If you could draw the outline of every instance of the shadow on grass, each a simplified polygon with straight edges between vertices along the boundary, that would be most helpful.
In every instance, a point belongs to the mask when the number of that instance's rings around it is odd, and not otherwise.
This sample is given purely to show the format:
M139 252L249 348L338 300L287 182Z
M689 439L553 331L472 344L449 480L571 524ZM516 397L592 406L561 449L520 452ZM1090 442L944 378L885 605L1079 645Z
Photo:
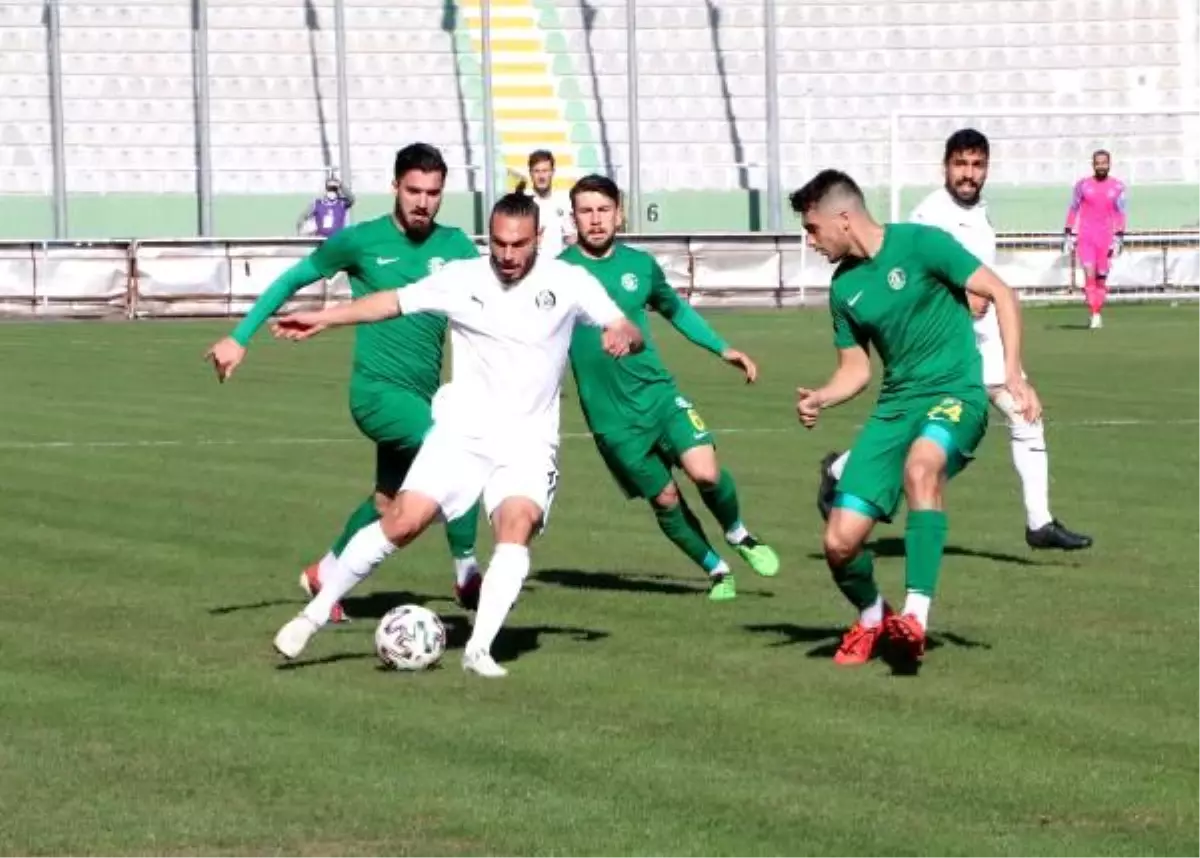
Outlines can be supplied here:
M662 575L640 573L632 575L607 571L589 571L559 568L539 570L530 577L535 581L579 590L595 590L672 595L706 595L709 587L702 583L687 583ZM738 589L738 596L754 596L764 598L773 598L773 594L761 591Z
M749 624L742 627L749 632L774 635L780 637L771 646L785 646L805 644L817 644L805 652L807 658L822 659L832 659L837 650L846 627L820 626L807 626L789 623ZM992 646L987 642L974 640L950 631L930 632L926 640L926 653L948 646L967 650L978 649L991 650ZM878 657L891 668L896 675L915 675L920 667L897 653L885 643L878 648Z
M427 605L435 603L453 602L453 598L448 594L439 596L402 591L383 591L365 594L360 596L352 595L345 598L341 603L351 619L379 619L391 609L406 604ZM308 600L302 597L295 599L276 599L217 607L209 609L209 615L219 616L244 611L260 610L285 605L293 605L299 608L306 605Z
M507 626L501 630L492 647L493 657L499 662L517 661L522 655L539 649L546 636L562 636L581 643L593 643L609 637L610 633L602 630L564 626L539 625L535 626ZM440 664L441 667L458 666L449 660L449 653L463 649L472 634L471 620L464 614L439 615L447 633L446 652ZM374 652L367 650L360 652L344 652L318 658L284 662L278 665L279 670L288 670L320 666L350 660L375 658ZM375 628L369 624L364 624L372 635ZM377 668L382 671L391 670L381 664ZM368 649L372 644L364 640L363 646ZM397 604L417 603L411 600ZM392 594L408 596L413 594Z
M946 545L943 554L948 557L965 557L989 560L995 562L1026 566L1038 566L1061 565L1032 559L1019 555L966 548L954 545ZM905 557L905 546L903 537L882 537L864 546L878 557ZM823 553L813 552L806 555L812 560L824 560Z

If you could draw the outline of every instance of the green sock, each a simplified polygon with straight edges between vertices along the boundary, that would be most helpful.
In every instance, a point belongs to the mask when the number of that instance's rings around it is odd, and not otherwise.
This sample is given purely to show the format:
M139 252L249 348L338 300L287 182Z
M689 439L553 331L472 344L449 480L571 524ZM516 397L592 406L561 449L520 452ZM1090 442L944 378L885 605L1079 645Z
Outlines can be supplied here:
M942 510L910 510L907 518L905 534L906 564L906 590L932 597L936 588L947 535L947 516Z
M720 562L720 558L710 544L703 532L701 524L681 497L679 504L664 508L653 507L656 519L661 530L680 550L707 572L711 572Z
M841 592L854 607L861 611L874 604L880 595L873 575L873 556L869 551L863 550L841 568L831 570L835 582Z
M361 529L377 521L380 517L376 509L375 496L371 495L353 512L347 521L341 534L330 549L334 556L339 556L353 536Z
M479 512L479 504L475 503L469 511L459 518L446 523L445 527L447 540L452 557L459 559L474 556L475 550Z
M727 534L741 528L740 513L736 486L732 476L726 469L722 468L718 481L712 485L699 488L702 499Z

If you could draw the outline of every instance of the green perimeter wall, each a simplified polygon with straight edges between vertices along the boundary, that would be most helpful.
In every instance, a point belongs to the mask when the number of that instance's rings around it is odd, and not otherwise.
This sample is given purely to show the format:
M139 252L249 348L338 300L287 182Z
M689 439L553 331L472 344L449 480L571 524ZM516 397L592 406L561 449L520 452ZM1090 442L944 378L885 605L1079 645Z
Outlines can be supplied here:
M193 194L77 194L68 196L69 237L77 239L170 237L185 238L197 235L197 203ZM756 191L660 191L645 194L641 204L643 232L757 231L765 229L764 192ZM214 226L218 237L268 237L294 234L294 222L311 198L301 195L246 195L217 195L213 202ZM1002 231L1057 231L1062 229L1070 189L993 186L987 192L993 222ZM1200 188L1193 185L1135 187L1130 193L1130 226L1131 230L1194 228L1200 223ZM0 239L45 239L53 234L52 198L33 196L0 196ZM460 193L447 195L439 220L479 235L483 227L479 194ZM359 221L388 211L392 199L387 195L361 194L354 213ZM872 207L882 218L888 211L887 191L875 188L869 192ZM908 212L930 188L909 188L902 195L903 210ZM785 210L783 222L785 232L797 231L796 220Z

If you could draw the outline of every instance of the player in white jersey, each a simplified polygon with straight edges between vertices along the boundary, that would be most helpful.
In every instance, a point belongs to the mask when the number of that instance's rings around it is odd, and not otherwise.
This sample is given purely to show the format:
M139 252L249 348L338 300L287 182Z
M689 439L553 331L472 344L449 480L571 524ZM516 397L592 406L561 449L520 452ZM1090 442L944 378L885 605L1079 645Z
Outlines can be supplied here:
M536 203L539 209L541 234L540 252L544 257L555 258L569 245L576 241L576 232L569 195L562 191L553 190L553 182L556 166L553 154L549 150L539 149L531 153L528 160L529 176L531 186L527 191L525 181L520 182L516 189L518 193L528 193Z
M329 617L330 608L396 549L409 544L438 517L450 521L464 514L481 496L495 533L495 549L482 584L473 632L464 652L463 669L494 678L507 674L491 657L490 647L519 595L530 568L529 543L545 525L558 481L559 394L574 327L578 322L604 328L603 344L615 358L643 348L642 336L592 276L580 268L537 253L538 208L530 197L514 193L499 199L490 216L491 257L449 262L435 273L411 285L319 311L291 314L275 324L277 336L303 340L331 326L371 322L413 313L434 312L447 316L451 332L452 374L433 399L433 423L393 504L382 520L360 530L347 545L317 596L276 634L275 647L284 657L295 658Z
M1026 542L1030 547L1075 550L1087 548L1093 543L1091 537L1071 531L1052 516L1049 507L1048 459L1043 422L1028 422L1015 410L1013 398L1005 387L1004 356L995 307L970 298L977 344L982 358L984 380L992 403L1007 417L1014 466L1020 478L1027 517ZM944 155L945 186L929 195L913 210L911 221L939 227L951 234L986 266L995 267L996 233L981 195L987 176L990 146L986 136L973 129L962 129L947 138ZM822 460L818 507L827 519L837 483L849 457L848 453L831 453Z

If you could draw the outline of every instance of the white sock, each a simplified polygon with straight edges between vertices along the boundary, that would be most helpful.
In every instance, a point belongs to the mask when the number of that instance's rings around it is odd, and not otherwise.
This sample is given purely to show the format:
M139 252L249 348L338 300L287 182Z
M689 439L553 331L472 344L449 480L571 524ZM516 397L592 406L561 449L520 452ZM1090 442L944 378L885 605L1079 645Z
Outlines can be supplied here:
M1008 417L1013 463L1021 482L1028 527L1032 530L1037 530L1053 520L1049 507L1049 465L1043 422L1029 423L1015 409L1015 404L1010 394L1004 391L996 396L996 404Z
M903 611L904 614L909 614L914 615L924 630L927 626L929 613L931 602L931 597L927 595L913 591L908 591Z
M475 555L464 557L455 557L454 562L457 585L461 587L467 583L468 579L479 574L479 565Z
M331 552L327 552L318 564L318 583L324 582L332 573L338 562L337 557Z
M882 623L883 617L883 601L882 597L877 595L876 599L871 605L861 610L859 621L860 625L870 628L878 626Z
M741 521L738 521L725 535L728 543L734 546L738 545L748 537L750 536L749 532Z
M709 572L710 577L716 577L730 574L730 569L728 565L724 560L720 560L716 566L712 569Z
M510 543L500 543L495 546L491 561L483 578L473 631L465 649L469 652L479 649L489 652L494 640L515 603L530 569L530 557L528 546Z
M830 472L836 480L840 480L843 474L850 456L850 451L846 450L829 467Z
M382 523L378 521L358 531L347 545L333 567L321 580L321 590L302 611L318 628L327 622L334 604L339 601L355 586L371 574L375 567L397 549L384 533Z

